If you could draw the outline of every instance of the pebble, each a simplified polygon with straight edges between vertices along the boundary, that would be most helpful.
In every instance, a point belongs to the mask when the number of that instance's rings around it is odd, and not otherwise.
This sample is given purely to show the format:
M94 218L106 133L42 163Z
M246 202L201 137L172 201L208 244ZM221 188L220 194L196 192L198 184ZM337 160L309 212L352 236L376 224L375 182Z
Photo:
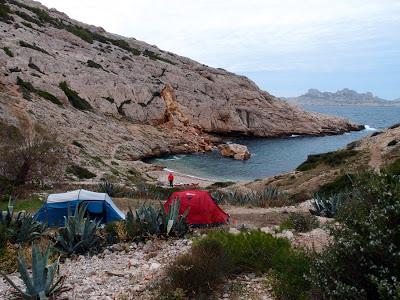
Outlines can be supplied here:
M114 253L106 248L101 255L90 257L79 256L75 259L66 259L64 264L60 264L60 274L66 276L65 282L65 286L70 288L59 296L60 299L94 299L98 300L109 299L144 299L146 293L151 294L151 286L155 287L155 283L163 276L163 271L168 264L178 255L187 252L190 248L191 241L182 239L180 240L154 240L140 245L135 249L127 245L112 246ZM0 277L0 299L9 300L13 289ZM19 278L18 274L11 274L13 280L20 287L24 286ZM147 253L143 246L146 246L147 250L152 249L157 249L149 259L146 259ZM117 251L120 249L129 251Z

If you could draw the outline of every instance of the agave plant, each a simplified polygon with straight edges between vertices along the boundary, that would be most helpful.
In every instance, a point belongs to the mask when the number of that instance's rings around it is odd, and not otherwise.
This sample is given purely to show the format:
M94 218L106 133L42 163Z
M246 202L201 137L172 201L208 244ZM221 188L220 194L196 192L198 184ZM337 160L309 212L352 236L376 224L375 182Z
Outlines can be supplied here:
M13 199L10 195L8 204L7 209L6 211L0 211L0 224L2 224L4 226L9 227L11 224L13 220L14 210L15 203L15 199Z
M142 205L142 206L137 209L136 212L136 220L139 227L139 229L142 235L148 236L153 235L158 235L160 232L161 223L162 221L160 213L155 207Z
M18 264L18 269L21 278L26 287L25 291L19 288L7 275L0 271L0 273L4 278L17 292L20 295L25 299L37 299L44 300L61 292L63 284L64 278L63 276L57 278L57 274L59 269L59 262L58 258L55 262L49 264L49 258L51 254L51 249L49 245L43 255L37 245L32 245L32 275L30 276L25 259L21 249L17 258Z
M83 254L89 252L99 241L99 236L97 235L97 231L100 225L100 222L93 221L86 217L85 216L86 210L86 206L77 206L74 215L71 215L70 209L68 212L68 217L64 217L65 223L64 227L60 228L58 233L56 237L56 246L60 251L65 253L69 255L72 254Z
M332 218L336 215L338 207L342 204L343 200L344 200L345 194L339 193L337 194L332 195L328 198L324 198L322 197L318 194L316 194L314 198L311 202L314 208L315 209L310 209L310 213L314 215Z
M139 234L139 228L137 224L135 215L130 206L129 209L129 210L126 215L125 222L125 226L128 238L132 239L136 238Z
M20 243L18 244L30 242L40 237L44 231L46 227L45 225L37 221L31 214L27 213L19 213L15 221L15 226L10 228L11 236L11 241L14 243Z
M115 195L115 193L114 184L105 179L99 184L99 191L105 193L106 193L111 197Z
M168 209L168 213L165 212L164 208L161 209L162 213L163 227L163 231L166 235L170 235L173 231L177 236L182 236L188 231L188 226L186 222L186 218L189 212L189 208L181 215L179 215L180 205L180 200L181 199L177 198L169 205Z

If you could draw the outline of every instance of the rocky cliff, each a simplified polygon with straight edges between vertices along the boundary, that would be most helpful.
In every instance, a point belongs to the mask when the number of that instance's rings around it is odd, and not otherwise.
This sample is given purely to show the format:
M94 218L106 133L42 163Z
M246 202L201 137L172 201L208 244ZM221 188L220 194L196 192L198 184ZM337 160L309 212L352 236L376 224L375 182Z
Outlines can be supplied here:
M296 97L286 98L286 100L292 103L303 105L323 105L346 106L346 105L353 106L400 106L400 102L398 99L391 101L383 99L373 95L371 92L359 93L353 90L346 88L333 93L331 92L322 92L316 89L310 89L303 95Z
M132 161L145 157L176 152L190 152L208 149L215 135L250 135L262 137L273 137L294 134L316 135L335 134L359 128L346 120L303 111L261 90L250 80L223 70L209 67L189 59L162 50L133 38L127 38L106 32L101 28L80 23L53 9L48 9L37 2L8 0L0 2L0 30L1 34L0 65L0 121L18 126L22 123L38 123L58 133L69 147L69 151L77 158L102 158L96 162L107 164L112 161Z

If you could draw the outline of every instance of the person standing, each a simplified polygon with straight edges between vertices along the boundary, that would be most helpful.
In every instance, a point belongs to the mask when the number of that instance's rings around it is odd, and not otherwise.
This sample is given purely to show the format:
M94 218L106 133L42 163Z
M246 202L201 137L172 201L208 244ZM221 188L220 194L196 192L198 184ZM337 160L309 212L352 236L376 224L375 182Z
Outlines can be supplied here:
M172 172L170 172L168 176L168 179L170 187L173 187L174 176Z

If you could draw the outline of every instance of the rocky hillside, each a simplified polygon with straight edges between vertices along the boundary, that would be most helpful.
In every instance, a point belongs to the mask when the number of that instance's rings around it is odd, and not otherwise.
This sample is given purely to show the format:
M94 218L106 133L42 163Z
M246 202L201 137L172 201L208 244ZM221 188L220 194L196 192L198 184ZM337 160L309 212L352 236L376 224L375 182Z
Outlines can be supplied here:
M216 135L250 135L262 137L271 137L295 134L312 135L335 134L358 129L358 126L342 119L306 112L261 90L250 80L223 70L209 67L189 59L162 50L133 38L127 38L106 32L101 28L88 25L71 19L63 13L44 7L39 2L7 0L0 2L0 28L1 32L0 67L0 122L20 126L38 123L58 133L69 147L69 151L75 159L93 160L104 165L125 163L146 157L176 152L190 152L208 150Z
M347 106L345 105L354 106L400 106L400 101L398 100L391 101L383 99L373 95L371 92L362 93L358 93L355 91L346 88L333 93L331 92L322 92L316 89L309 89L306 94L296 97L286 98L287 101L298 104L303 105L324 105Z

